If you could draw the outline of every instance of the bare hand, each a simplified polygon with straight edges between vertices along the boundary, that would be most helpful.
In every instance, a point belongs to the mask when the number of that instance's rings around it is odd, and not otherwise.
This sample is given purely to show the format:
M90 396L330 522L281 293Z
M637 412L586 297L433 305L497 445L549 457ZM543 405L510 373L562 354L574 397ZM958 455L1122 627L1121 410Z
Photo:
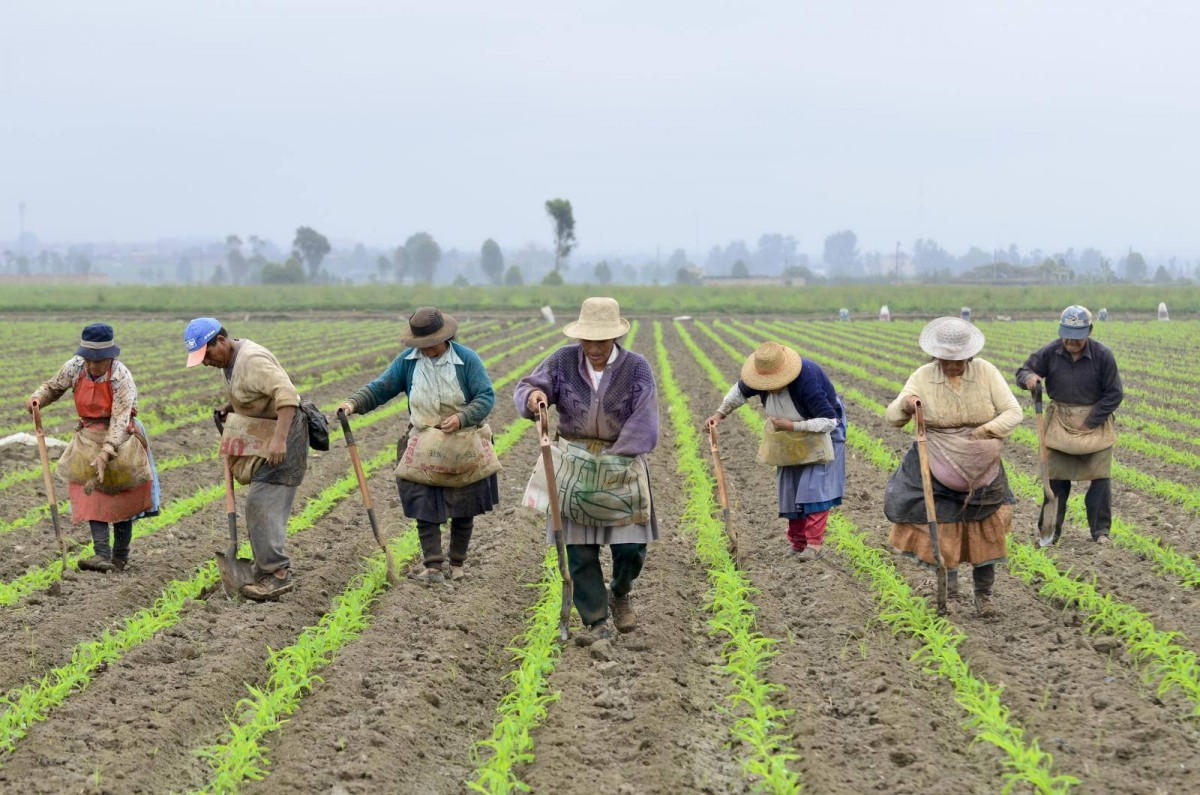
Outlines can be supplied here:
M105 453L101 451L92 462L92 465L95 469L97 473L97 483L103 483L105 476L107 464L109 459Z
M705 421L705 428L715 428L724 417L718 412L709 417Z
M339 405L337 411L341 411L348 417L354 413L354 404L350 401L346 401Z
M277 466L284 460L287 450L286 438L282 440L272 438L267 448L265 458L268 464L272 466Z
M992 438L990 433L982 426L978 426L972 430L968 437L972 440L984 440Z
M794 426L792 421L774 417L768 417L769 420L777 431L792 431Z
M454 414L442 422L438 427L443 433L452 433L458 431L462 425L458 415Z
M902 404L902 408L904 412L910 415L915 414L918 402L921 399L916 395L911 395L906 397Z
M1036 374L1029 374L1025 381L1025 387L1029 390L1034 390L1042 381L1041 377Z
M548 403L548 398L546 394L540 390L535 390L528 395L527 404L527 409L532 414L537 414L539 404L544 403Z

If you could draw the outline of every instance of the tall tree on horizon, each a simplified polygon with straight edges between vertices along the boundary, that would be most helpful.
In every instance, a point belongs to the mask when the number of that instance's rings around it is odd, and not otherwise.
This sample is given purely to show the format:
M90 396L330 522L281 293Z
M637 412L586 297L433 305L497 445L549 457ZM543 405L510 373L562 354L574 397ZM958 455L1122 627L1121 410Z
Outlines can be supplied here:
M569 200L558 198L545 201L545 209L554 222L555 248L555 273L559 271L562 260L568 258L577 243L575 232L575 222L572 206Z

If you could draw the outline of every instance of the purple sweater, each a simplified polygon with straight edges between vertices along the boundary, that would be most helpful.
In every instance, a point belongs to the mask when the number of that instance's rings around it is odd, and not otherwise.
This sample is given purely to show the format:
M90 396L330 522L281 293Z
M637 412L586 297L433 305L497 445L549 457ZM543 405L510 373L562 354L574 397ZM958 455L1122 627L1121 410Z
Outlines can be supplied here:
M657 444L659 429L656 385L650 365L641 355L628 351L619 345L617 358L605 367L598 392L593 391L581 345L565 345L552 353L528 375L518 382L514 391L514 403L521 417L533 418L527 407L528 396L536 389L547 394L549 404L558 407L559 432L567 436L599 439L613 443L603 452L631 457L649 453Z

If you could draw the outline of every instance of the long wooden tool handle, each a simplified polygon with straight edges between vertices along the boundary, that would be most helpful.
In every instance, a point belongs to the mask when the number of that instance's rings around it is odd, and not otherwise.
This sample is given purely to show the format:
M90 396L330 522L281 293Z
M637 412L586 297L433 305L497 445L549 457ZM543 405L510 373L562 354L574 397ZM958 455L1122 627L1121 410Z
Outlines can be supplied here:
M927 514L927 521L931 539L931 547L936 564L940 568L944 567L941 553L937 527L936 508L932 487L932 477L929 466L926 445L926 427L922 403L918 398L915 402L914 419L919 460L921 471L924 501Z
M236 514L236 506L233 479L230 458L228 455L221 455L224 466L224 472L226 495L226 508L227 514Z
M717 482L719 503L723 510L728 508L728 500L722 462L717 441L717 430L715 426L710 426L708 430L709 432L710 450L714 461L714 472Z
M52 510L56 511L57 505L50 465L48 451L41 419L39 404L35 401L32 408L36 434L39 448L39 454L42 466L44 482L48 500Z
M364 471L358 453L356 443L353 436L347 416L343 410L339 408L337 412L337 416L343 430L348 450L365 505L373 524L374 530L373 502L368 487ZM378 541L378 531L376 535Z
M546 476L549 508L556 547L559 555L559 566L565 585L570 586L571 580L566 559L564 532L558 491L552 456L550 450L548 406L545 402L539 402L537 407L542 459Z

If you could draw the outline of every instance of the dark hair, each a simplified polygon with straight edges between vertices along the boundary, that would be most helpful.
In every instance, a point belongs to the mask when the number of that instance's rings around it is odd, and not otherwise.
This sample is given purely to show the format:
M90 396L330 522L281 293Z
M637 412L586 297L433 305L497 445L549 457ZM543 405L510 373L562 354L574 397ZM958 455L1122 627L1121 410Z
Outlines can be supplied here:
M206 343L206 347L211 347L216 341L218 337L222 337L229 338L230 336L229 332L227 331L225 327L221 326L218 331L216 335L210 340Z

